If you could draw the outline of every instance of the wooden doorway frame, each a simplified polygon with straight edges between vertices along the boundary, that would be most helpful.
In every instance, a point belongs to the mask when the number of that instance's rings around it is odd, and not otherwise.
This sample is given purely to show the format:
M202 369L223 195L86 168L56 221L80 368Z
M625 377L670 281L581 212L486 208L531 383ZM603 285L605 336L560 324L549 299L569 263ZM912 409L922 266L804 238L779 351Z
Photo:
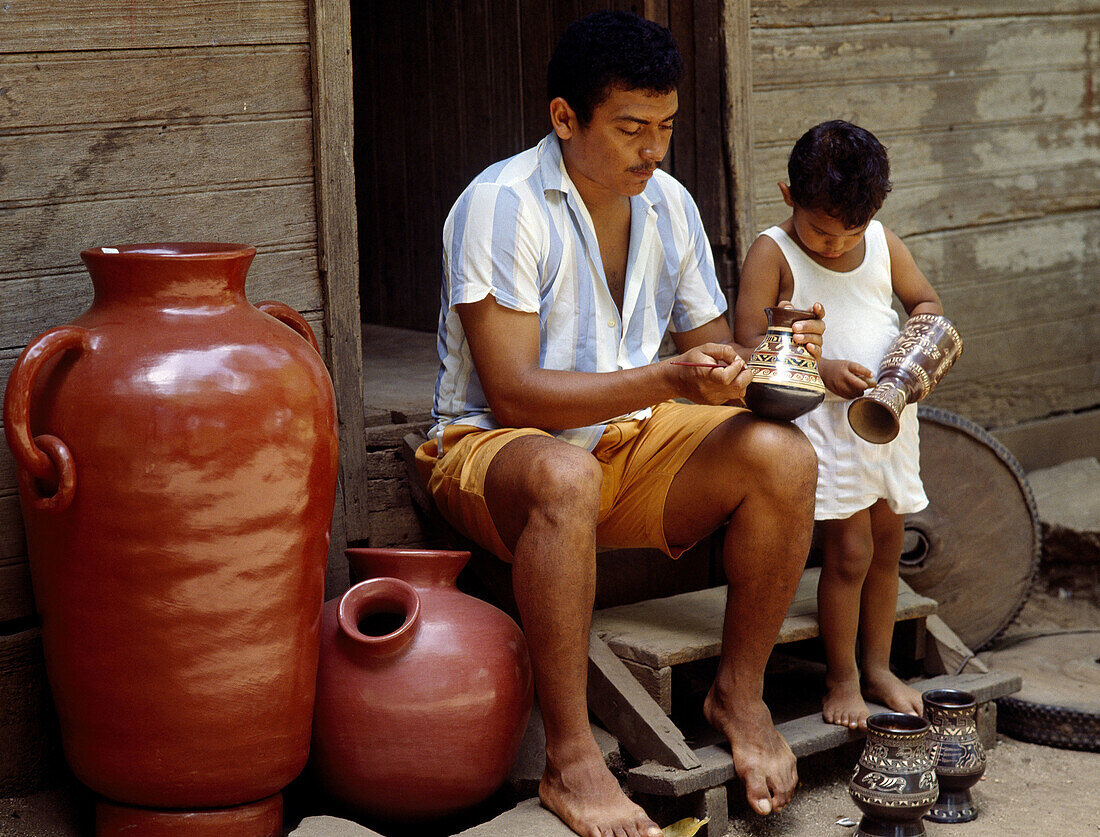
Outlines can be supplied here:
M342 551L344 543L369 539L363 397L362 392L363 369L359 299L357 221L355 192L350 0L310 0L310 22L314 163L318 268L324 296L325 353L337 398L340 451L340 487L337 495L344 508L334 521L333 549Z

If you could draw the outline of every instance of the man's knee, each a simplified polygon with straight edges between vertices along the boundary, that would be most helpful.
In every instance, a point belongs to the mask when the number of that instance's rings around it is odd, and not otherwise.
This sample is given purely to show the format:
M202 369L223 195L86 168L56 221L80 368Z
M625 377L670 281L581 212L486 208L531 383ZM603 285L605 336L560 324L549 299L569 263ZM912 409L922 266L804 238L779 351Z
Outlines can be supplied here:
M796 495L804 495L807 491L812 499L816 485L818 461L815 450L804 434L792 424L767 421L756 421L750 426L745 446L754 470L768 487L781 493L790 492Z
M563 514L591 516L593 524L599 507L602 472L598 461L588 451L563 443L557 446L545 446L534 452L525 462L528 489L532 507L550 515Z

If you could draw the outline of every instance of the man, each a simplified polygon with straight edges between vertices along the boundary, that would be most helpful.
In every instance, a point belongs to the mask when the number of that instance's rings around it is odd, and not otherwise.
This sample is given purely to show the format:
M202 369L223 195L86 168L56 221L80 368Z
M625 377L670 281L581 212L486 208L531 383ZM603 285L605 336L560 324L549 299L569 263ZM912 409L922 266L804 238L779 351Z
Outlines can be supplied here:
M472 182L453 207L444 229L444 282L438 344L442 362L433 411L438 421L417 458L439 509L454 526L512 564L515 596L529 646L546 734L547 763L539 798L573 830L586 837L658 837L661 829L625 795L605 765L590 731L586 701L587 647L595 586L596 547L654 546L674 557L728 521L723 560L730 583L719 672L704 705L707 719L726 735L753 809L765 814L785 806L797 781L795 761L762 700L763 669L802 571L812 527L816 458L806 439L790 425L762 421L727 402L739 400L752 375L744 366L750 351L733 343L709 248L694 202L680 184L657 167L669 147L683 65L675 42L665 28L627 13L599 12L569 26L551 59L548 76L552 133L536 147L488 168ZM679 352L675 362L721 365L711 369L658 360L658 348L668 328ZM813 321L799 324L798 340L819 355L822 325Z

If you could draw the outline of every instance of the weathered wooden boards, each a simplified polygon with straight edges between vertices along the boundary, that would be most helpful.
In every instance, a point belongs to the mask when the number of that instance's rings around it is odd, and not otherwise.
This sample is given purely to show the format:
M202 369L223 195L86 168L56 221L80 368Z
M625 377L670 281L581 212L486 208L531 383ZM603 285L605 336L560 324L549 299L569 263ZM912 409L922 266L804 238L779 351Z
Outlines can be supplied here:
M590 636L588 682L588 707L601 722L635 758L641 761L648 760L685 769L697 768L700 763L687 745L683 735L615 654L593 631Z
M738 218L752 223L755 232L787 216L775 183L786 178L786 159L793 141L807 128L825 119L846 118L870 128L890 149L894 187L879 217L905 239L967 342L962 359L932 397L935 403L987 426L1000 426L1094 406L1100 381L1100 363L1090 349L1096 333L1095 265L1100 257L1100 175L1094 79L1100 60L1095 44L1100 7L1086 0L1060 0L1038 9L1022 0L1002 0L965 6L935 0L809 4L796 0L763 0L751 3L751 31L741 46L751 54L752 104L739 115L751 121L753 151L739 161L741 174L752 178L752 204L739 207Z
M0 633L0 797L26 794L56 775L61 765L61 750L56 718L46 680L39 628L31 628L7 634Z
M596 611L593 617L593 630L623 661L665 712L671 712L671 666L719 656L722 638L721 634L727 591L725 585ZM816 593L820 567L805 570L780 631L777 645L819 636ZM896 620L901 621L924 618L935 612L936 602L915 593L902 580L899 589Z
M47 51L61 48L87 50L122 48L208 46L243 44L278 44L301 41L307 26L307 4L286 0L251 0L247 4L234 0L191 0L185 3L159 3L155 0L120 1L74 0L60 4L50 0L21 0L4 9L4 40L25 52Z

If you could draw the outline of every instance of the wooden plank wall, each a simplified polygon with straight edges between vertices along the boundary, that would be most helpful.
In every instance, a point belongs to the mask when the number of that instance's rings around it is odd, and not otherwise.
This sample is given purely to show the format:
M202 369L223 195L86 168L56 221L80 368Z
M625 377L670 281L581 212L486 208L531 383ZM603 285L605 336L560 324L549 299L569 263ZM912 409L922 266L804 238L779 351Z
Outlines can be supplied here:
M721 3L717 0L643 0L575 0L547 3L519 3L509 0L468 3L450 0L427 3L394 3L383 0L363 0L352 5L356 119L356 170L359 210L360 294L364 322L435 331L439 308L441 233L446 214L465 186L481 169L535 144L550 131L545 86L547 64L554 45L569 23L602 7L636 12L670 27L687 63L687 75L680 88L680 109L668 169L686 184L697 200L713 243L720 274L731 288L735 266L729 254L729 205L723 176L723 113Z
M786 178L786 156L800 133L820 121L842 117L871 129L890 150L894 188L878 217L903 237L965 337L965 354L931 400L990 428L1100 406L1100 308L1097 286L1100 241L1100 100L1095 91L1100 59L1100 1L1052 0L1039 6L1024 0L1000 0L964 5L933 0L853 0L844 4L806 3L801 0L751 0L752 219L757 231L788 216L775 183Z
M249 299L276 298L301 311L326 345L323 289L318 270L313 163L309 4L304 0L190 0L186 3L110 0L58 3L47 0L10 0L0 9L0 381L6 381L18 352L36 334L81 312L91 300L91 287L78 253L88 246L167 240L242 241L259 248L246 286ZM0 446L0 716L0 794L32 790L49 770L49 713L41 706L40 654L12 461L6 446Z

